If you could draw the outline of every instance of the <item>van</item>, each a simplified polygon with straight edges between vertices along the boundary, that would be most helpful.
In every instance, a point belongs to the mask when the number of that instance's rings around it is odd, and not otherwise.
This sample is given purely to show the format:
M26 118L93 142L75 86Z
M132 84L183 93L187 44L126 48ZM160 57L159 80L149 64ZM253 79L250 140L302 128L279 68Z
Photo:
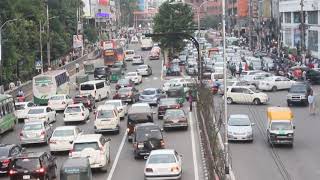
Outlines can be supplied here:
M96 133L105 132L114 132L118 134L120 131L120 115L119 115L117 107L113 105L109 104L107 105L102 105L98 106L97 111L96 109L95 116L94 129Z
M77 158L70 158L65 161L62 165L60 169L60 180L71 180L75 179L80 180L92 180L92 174L89 161L88 158L84 157L85 158L79 157Z
M80 84L80 95L86 94L90 94L94 97L96 101L101 101L102 99L109 98L111 94L111 92L110 83L107 82L103 80L92 80L94 81L90 81L83 83Z
M294 131L295 127L293 124L293 114L289 107L268 107L267 112L267 120L268 118L267 125L267 135L269 144L272 146L275 144L283 144L293 146L294 138Z

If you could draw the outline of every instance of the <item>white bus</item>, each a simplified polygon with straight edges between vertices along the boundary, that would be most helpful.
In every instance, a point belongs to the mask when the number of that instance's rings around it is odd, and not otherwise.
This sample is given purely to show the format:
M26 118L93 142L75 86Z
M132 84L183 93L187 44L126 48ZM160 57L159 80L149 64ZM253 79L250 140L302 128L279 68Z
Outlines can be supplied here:
M153 46L153 43L152 38L143 36L142 35L140 40L141 44L141 50L151 50Z
M65 70L53 70L55 71L50 71L43 74L38 75L33 78L33 100L35 104L42 105L47 105L48 101L48 100L52 95L59 94L69 94L70 89L69 85L69 75L67 71Z

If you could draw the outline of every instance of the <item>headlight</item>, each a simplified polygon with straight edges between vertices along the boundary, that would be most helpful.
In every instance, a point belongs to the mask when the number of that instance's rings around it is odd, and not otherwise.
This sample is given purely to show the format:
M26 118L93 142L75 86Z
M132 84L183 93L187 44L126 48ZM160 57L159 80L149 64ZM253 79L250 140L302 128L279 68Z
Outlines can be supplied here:
M293 137L293 135L294 134L290 133L289 132L288 137Z
M301 95L300 97L301 99L305 99L307 97L305 95Z

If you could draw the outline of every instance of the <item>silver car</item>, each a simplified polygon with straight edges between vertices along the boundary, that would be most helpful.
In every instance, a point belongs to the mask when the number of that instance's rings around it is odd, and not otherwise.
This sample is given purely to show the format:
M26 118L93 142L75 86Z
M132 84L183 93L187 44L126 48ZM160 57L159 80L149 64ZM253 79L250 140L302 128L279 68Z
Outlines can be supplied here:
M45 121L31 121L33 122L29 122L25 123L20 133L20 139L21 145L39 143L43 143L48 144L48 143L53 131L52 129L52 125L49 124Z
M157 88L146 88L146 90L145 88L141 94L140 92L139 101L143 103L147 103L151 105L157 105L159 101L160 98L165 97L165 96L164 92Z
M248 141L252 142L253 140L253 131L252 127L254 124L253 122L252 124L248 116L249 115L241 114L232 114L234 115L230 115L228 122L227 128L228 138L229 141Z
M144 171L145 180L149 180L168 179L172 180L175 179L181 179L182 173L182 156L178 154L175 150L171 149L162 149L158 150L152 150L146 162L145 168Z

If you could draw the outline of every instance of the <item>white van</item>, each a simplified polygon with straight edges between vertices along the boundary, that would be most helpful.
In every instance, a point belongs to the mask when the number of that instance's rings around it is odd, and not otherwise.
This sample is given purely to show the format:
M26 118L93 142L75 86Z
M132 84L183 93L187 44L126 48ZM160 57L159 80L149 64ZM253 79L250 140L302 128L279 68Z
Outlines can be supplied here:
M119 115L117 107L113 105L110 104L106 105L99 105L96 111L95 116L94 129L96 133L105 132L115 132L118 134L120 131L120 115Z
M94 100L100 101L105 98L109 98L111 94L111 90L109 82L108 84L105 80L95 80L86 82L80 84L80 95L86 94L90 94L96 99Z

